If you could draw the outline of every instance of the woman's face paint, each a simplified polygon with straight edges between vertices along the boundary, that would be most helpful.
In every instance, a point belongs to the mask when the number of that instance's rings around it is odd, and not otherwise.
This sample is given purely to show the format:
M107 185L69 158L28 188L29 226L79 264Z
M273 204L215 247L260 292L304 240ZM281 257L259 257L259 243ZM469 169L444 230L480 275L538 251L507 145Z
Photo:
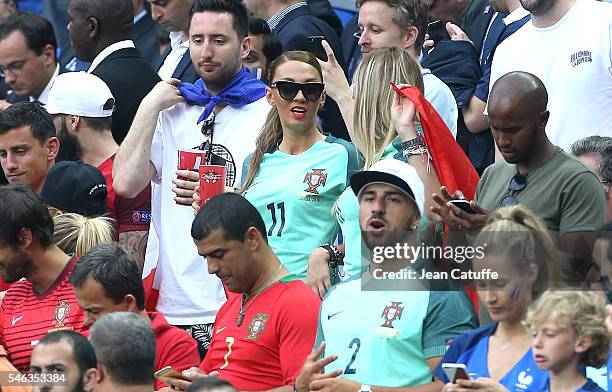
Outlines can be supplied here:
M515 284L512 289L511 292L510 297L512 300L516 300L519 297L520 293L520 286L519 284Z

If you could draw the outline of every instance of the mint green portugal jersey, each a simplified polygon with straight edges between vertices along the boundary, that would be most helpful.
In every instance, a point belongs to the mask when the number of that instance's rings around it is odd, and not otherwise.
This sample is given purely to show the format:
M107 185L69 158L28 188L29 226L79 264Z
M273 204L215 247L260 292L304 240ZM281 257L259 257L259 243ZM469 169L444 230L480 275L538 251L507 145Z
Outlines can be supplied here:
M477 326L477 320L472 306L464 292L456 291L441 292L429 291L362 291L361 278L357 276L336 285L329 291L321 306L316 348L322 341L326 342L325 356L336 354L339 358L326 367L326 372L336 369L344 371L341 376L365 384L387 387L405 387L421 385L432 381L432 371L427 363L427 359L444 355L453 338Z
M345 246L344 267L345 279L355 276L361 273L361 267L362 261L361 257L362 243L362 239L359 220L359 203L357 198L350 186L342 194L339 199L335 210L336 218L340 226ZM406 162L406 160L401 153L402 143L400 139L396 138L384 151L380 159L397 159Z
M243 195L257 208L265 223L270 246L289 271L302 279L306 278L309 253L322 244L333 242L337 232L337 223L332 214L332 208L340 195L348 187L350 175L359 170L360 157L356 149L351 143L328 135L325 140L318 141L311 148L299 155L291 155L276 150L265 154L253 183ZM243 172L247 171L251 158L245 160Z

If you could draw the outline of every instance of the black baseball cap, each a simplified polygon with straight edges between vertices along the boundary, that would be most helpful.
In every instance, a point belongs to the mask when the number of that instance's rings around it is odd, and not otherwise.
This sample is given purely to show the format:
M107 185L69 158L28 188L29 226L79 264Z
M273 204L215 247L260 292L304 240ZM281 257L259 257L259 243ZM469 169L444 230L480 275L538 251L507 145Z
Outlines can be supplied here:
M107 198L108 191L106 181L100 170L93 166L81 162L67 161L63 161L55 164L49 171L40 195L43 201L48 205L67 213L76 213L88 217L94 217L106 214Z

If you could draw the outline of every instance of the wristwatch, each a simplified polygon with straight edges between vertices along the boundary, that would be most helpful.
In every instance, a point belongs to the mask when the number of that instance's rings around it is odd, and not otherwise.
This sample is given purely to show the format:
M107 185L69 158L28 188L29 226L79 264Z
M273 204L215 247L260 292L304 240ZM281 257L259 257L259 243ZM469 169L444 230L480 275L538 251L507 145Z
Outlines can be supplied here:
M362 384L360 390L360 392L371 392L371 385Z

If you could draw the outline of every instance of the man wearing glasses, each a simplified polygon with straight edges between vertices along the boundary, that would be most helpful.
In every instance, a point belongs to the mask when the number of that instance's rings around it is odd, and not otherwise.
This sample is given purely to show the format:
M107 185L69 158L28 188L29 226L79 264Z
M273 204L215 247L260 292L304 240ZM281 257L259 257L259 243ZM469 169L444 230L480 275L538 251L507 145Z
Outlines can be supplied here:
M453 199L463 199L459 191L452 196L444 186L438 194L434 194L433 199L438 205L433 209L451 229L462 231L475 231L483 228L490 212L498 208L516 204L524 205L540 217L558 243L559 249L568 253L573 259L575 271L583 277L590 264L593 239L590 234L605 222L605 201L603 189L595 174L578 161L550 142L545 131L549 116L547 108L548 94L541 80L527 72L512 72L500 78L492 87L488 105L489 118L495 142L504 159L487 168L481 177L475 199L470 203L471 213L449 203Z
M43 17L25 12L12 14L0 26L0 75L13 91L7 95L7 101L0 101L0 110L4 110L11 104L25 100L36 101L46 105L48 94L54 79L60 72L60 68L56 60L56 51L57 45L54 31L50 22Z

